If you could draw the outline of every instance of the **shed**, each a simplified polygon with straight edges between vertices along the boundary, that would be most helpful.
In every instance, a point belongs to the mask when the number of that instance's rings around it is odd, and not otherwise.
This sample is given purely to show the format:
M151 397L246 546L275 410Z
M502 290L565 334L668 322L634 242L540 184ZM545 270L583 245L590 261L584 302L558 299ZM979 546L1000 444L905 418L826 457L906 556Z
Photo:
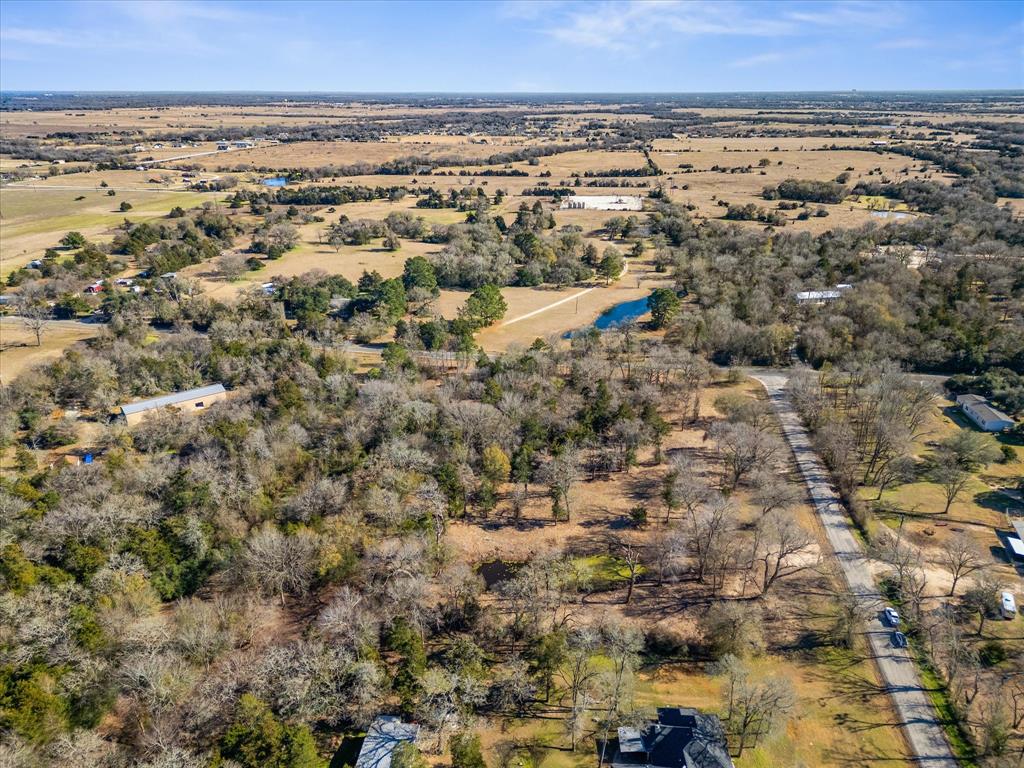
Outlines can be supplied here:
M985 397L974 394L962 394L955 399L962 411L982 430L988 432L1000 432L1015 427L1015 421L1008 415L992 406Z
M127 424L132 425L138 423L150 412L167 408L172 408L183 413L189 413L204 409L213 403L226 399L226 391L223 385L219 383L203 387L157 397L133 403L124 404L119 407L120 416L124 418Z
M1011 559L1018 560L1024 560L1024 541L1020 538L1012 536L1006 536L1006 541L1008 545Z

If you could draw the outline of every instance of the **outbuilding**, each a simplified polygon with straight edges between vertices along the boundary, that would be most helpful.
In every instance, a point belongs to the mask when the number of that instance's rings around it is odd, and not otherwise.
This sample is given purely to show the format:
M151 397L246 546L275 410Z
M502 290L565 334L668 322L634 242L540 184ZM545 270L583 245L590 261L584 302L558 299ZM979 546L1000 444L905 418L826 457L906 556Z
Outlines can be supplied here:
M644 208L642 198L638 196L616 195L575 195L563 199L560 204L560 209L574 209L612 211L640 211Z
M177 412L184 414L206 409L212 404L226 399L226 389L220 383L153 398L133 403L124 404L119 407L119 414L129 426L138 423L151 413L165 409L172 409Z
M965 415L981 429L987 432L1000 432L1015 427L1015 421L1003 412L993 407L984 397L974 394L964 394L958 396L956 401Z
M367 732L355 764L355 768L390 768L394 751L400 744L414 742L418 734L418 725L402 722L398 716L382 715L374 719Z

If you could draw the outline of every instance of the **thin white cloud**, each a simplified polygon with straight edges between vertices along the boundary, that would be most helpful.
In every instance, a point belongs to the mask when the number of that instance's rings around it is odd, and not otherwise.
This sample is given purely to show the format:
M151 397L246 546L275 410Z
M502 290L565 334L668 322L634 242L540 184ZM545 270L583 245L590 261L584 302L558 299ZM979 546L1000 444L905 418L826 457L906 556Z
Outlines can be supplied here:
M83 50L144 51L151 55L158 53L173 53L193 55L212 55L222 50L227 40L256 39L268 29L275 29L279 19L219 3L202 3L183 0L105 0L91 5L95 12L86 20L76 22L77 26L60 27L59 22L47 28L13 27L0 27L0 39L21 50L4 52L5 57L24 56L34 48L50 48ZM115 35L110 32L113 25L119 30ZM282 45L293 41L280 40Z
M787 12L785 16L793 21L808 25L831 27L891 28L901 25L907 17L903 3L874 0L867 2L859 0L847 0L846 2L820 3L812 6L813 10L800 10Z
M730 37L776 37L822 34L826 31L841 33L900 28L909 18L903 3L890 0L867 2L856 0L800 4L697 0L603 0L599 2L561 4L557 6L526 1L505 7L507 16L543 23L543 19L551 20L540 31L557 40L576 47L602 49L623 54L661 46L681 37L715 36Z
M555 21L543 30L551 37L572 45L622 52L659 46L673 36L717 35L722 36L775 36L792 34L797 26L786 20L751 13L746 9L759 7L729 2L679 2L675 0L620 0L616 1L572 5L570 10L556 16Z
M66 46L73 43L73 39L59 30L49 29L40 29L20 27L0 27L0 39L8 42L19 43L36 46Z

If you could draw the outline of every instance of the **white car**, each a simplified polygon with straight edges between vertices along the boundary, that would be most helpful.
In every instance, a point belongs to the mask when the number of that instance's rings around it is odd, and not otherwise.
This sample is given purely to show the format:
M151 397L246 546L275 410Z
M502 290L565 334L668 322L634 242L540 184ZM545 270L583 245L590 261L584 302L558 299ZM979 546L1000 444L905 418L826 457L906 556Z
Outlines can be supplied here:
M1001 592L1000 606L1001 614L1004 619L1012 620L1016 617L1017 609L1014 595L1010 592Z
M883 612L886 623L892 627L896 627L900 625L900 618L898 612L892 607L890 606L885 608Z

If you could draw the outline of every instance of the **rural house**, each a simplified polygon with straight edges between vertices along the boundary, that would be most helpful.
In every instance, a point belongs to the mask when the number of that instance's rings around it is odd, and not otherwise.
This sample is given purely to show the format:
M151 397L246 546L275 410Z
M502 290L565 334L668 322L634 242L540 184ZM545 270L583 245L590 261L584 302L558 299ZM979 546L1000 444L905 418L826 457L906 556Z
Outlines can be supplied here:
M138 423L153 411L170 408L182 413L188 413L207 408L213 403L226 399L226 391L221 383L157 397L133 403L126 404L119 406L119 414L129 426Z
M984 397L973 394L964 394L957 397L956 401L964 413L982 430L988 432L1000 432L1015 427L1015 422L1008 415L993 407Z
M390 768L393 753L399 744L406 742L413 742L418 734L418 726L414 724L404 723L396 716L378 716L369 727L356 761L355 768Z
M834 289L803 291L798 292L794 295L798 303L804 303L823 304L841 298L846 291L851 290L853 286L850 284L842 283L836 285Z
M703 713L693 708L666 707L657 709L657 721L652 721L642 728L624 727L617 728L617 737L597 743L599 764L613 768L733 768L721 722L716 715Z

